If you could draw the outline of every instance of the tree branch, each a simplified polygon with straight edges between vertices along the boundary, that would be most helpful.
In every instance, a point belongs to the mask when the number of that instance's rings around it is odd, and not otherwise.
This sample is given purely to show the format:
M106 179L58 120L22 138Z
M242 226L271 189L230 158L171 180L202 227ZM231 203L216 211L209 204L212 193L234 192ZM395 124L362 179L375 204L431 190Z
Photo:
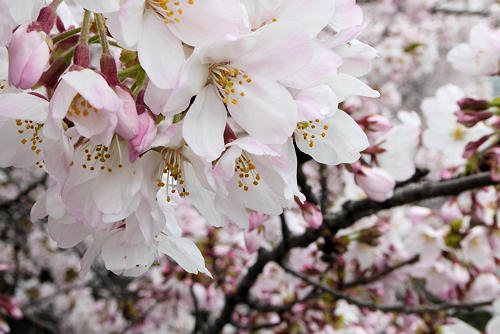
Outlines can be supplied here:
M388 275L394 271L408 265L415 263L419 260L419 256L417 255L405 261L393 266L388 266L383 270L368 277L362 277L356 280L346 283L342 284L342 288L345 289L361 285L364 285L375 282L384 277Z
M281 324L281 320L280 322L272 323L268 323L253 325L244 325L233 320L230 323L230 324L239 329L254 331L258 330L271 328L277 326Z
M435 305L434 304L411 307L404 304L386 305L381 305L358 299L350 295L324 285L309 278L308 276L298 272L282 264L284 270L316 288L330 294L338 299L342 299L356 306L369 309L373 311L377 311L410 314L418 314L420 315L428 313L433 313L453 309L471 309L483 306L487 306L492 304L495 300L490 300L478 302L454 303L446 303Z
M259 253L256 261L248 270L233 293L226 295L224 307L219 316L207 329L204 333L220 333L226 324L230 322L236 305L247 300L250 290L267 263L272 262L280 263L291 248L306 247L317 240L325 229L329 229L334 236L338 230L351 226L359 219L370 215L378 211L416 202L435 197L455 195L465 191L496 184L497 182L491 180L489 171L478 174L442 181L429 181L410 185L396 190L391 198L383 202L377 202L367 199L344 203L342 211L332 214L326 215L322 226L317 229L308 228L303 234L290 237L287 241L288 247L282 242L271 251L263 250Z

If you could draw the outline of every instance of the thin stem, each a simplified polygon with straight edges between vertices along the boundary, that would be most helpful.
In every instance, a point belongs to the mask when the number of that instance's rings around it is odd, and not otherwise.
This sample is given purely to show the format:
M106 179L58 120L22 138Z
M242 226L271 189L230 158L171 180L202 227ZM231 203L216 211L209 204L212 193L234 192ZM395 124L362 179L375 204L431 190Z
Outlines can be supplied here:
M76 34L81 33L79 32L83 29L79 28L75 28L64 32L57 35L52 38L53 43L55 44L59 42Z
M380 311L386 313L390 312L408 314L419 314L419 315L454 309L471 309L484 306L488 306L492 304L494 300L488 300L477 302L451 303L445 303L437 305L433 304L412 307L404 304L382 305L362 300L322 284L311 279L307 276L286 266L282 265L282 267L285 271L318 289L323 291L333 296L338 299L342 299L352 304L362 308L366 308L375 311Z
M141 69L141 65L134 65L118 73L118 77L120 81L122 81L126 79L129 75Z
M102 53L104 54L108 54L110 53L109 48L109 44L107 38L107 31L102 14L98 14L94 13L94 16L96 20L99 37L102 48Z
M85 10L84 14L83 21L81 29L81 35L80 33L79 43L88 44L88 38L90 30L90 17L91 13L89 10Z

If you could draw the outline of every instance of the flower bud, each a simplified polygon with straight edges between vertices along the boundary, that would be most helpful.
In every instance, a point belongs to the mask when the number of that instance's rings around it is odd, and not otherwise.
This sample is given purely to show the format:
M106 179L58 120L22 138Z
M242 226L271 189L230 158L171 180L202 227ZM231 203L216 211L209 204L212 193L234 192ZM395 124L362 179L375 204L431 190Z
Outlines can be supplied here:
M139 116L137 113L136 105L134 100L131 94L127 90L120 86L116 86L114 90L122 102L121 106L117 113L118 119L117 126L115 130L121 137L128 140L134 138L138 134L139 130Z
M467 111L459 110L454 113L457 118L457 122L467 127L472 127L476 125L477 123L485 120L488 119L493 116L493 113L488 111Z
M392 195L395 184L395 180L389 173L382 169L375 167L362 166L355 175L355 181L363 190L370 199L381 202L385 200Z
M50 55L50 48L47 42L47 35L42 31L32 30L28 29L28 25L25 24L20 26L14 33L8 46L9 64L9 78L8 76L9 85L24 89L32 88L39 80L49 61Z
M387 118L381 115L372 114L357 120L356 121L361 128L366 132L377 132L384 133L388 131L391 127L391 123Z
M488 109L488 101L484 100L478 100L470 98L463 98L457 102L461 110L470 110L479 111L483 110Z
M367 117L368 127L366 128L370 131L377 132L386 132L391 128L391 124L389 120L385 117L381 115L374 114Z
M319 228L322 225L323 221L323 216L318 207L310 203L306 202L302 203L296 198L296 204L297 202L302 211L302 215L307 224L312 228L315 229Z
M261 244L262 238L259 234L259 230L253 230L255 231L245 233L244 235L245 245L247 252L251 254L255 252L259 249Z
M129 154L130 161L133 162L144 152L149 148L153 141L156 136L157 132L155 121L149 112L144 112L138 116L138 121L139 123L137 135L128 142Z
M480 146L486 142L489 139L490 135L486 135L475 141L469 142L466 146L464 152L462 156L465 160L469 158L476 154Z

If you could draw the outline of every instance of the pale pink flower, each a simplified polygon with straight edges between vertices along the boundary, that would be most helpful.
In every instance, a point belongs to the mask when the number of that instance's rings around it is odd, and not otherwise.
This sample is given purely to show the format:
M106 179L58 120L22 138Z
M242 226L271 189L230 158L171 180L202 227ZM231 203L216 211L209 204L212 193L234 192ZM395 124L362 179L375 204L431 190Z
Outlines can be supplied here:
M97 144L109 145L113 136L118 122L118 118L117 114L123 104L118 96L111 88L103 77L97 73L89 69L83 69L68 72L62 76L61 81L58 85L50 101L50 109L49 114L44 132L47 137L56 140L60 138L62 131L62 121L65 117L74 124L74 127L79 135L91 140L92 143Z
M500 30L493 30L483 23L473 27L470 32L469 43L463 43L456 46L449 52L447 58L457 70L470 75L493 75L499 71L500 51Z
M7 167L11 166L24 168L32 166L42 160L43 124L45 123L48 113L49 102L41 97L26 93L8 93L0 95L0 148L2 152L0 156L0 167Z
M292 161L283 153L280 157L279 147L271 148L250 137L244 137L227 144L227 149L214 167L214 175L217 182L217 196L215 200L216 208L231 221L241 227L247 228L250 222L246 208L270 215L280 215L283 211L283 207L288 207L298 193L295 174L296 161ZM290 141L286 146L292 148Z
M97 8L99 12L107 12L107 24L112 35L125 47L137 49L140 63L156 86L164 88L174 88L178 73L186 58L184 52L182 42L195 47L215 41L229 35L236 36L249 31L246 13L238 1L226 0L196 1L180 0L175 4L157 0L123 0L117 9L115 4L117 0L112 2L89 0L78 0L84 7L97 6L103 8ZM111 4L113 4L112 8L105 8Z
M461 244L465 260L470 262L477 267L482 270L490 270L494 269L495 263L493 257L492 251L487 238L488 232L485 227L481 226L476 226L470 230L467 236L462 240L460 244Z

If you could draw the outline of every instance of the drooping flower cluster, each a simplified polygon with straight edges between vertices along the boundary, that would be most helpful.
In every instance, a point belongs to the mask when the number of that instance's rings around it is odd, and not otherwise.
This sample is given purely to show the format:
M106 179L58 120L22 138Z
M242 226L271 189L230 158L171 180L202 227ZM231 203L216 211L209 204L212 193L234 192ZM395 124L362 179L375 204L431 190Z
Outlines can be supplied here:
M212 225L221 226L231 223L247 229L251 211L277 216L296 202L305 201L297 186L295 146L319 162L332 165L355 162L368 144L366 135L357 123L337 106L351 95L375 97L379 94L358 79L369 71L371 60L377 55L371 47L357 40L362 21L356 3L329 0L307 1L300 0L275 2L227 0L173 2L152 0L94 2L79 0L82 28L68 29L58 15L67 4L55 1L18 27L4 42L8 51L8 76L0 100L3 139L0 165L19 167L37 166L49 174L48 189L32 208L32 219L36 221L47 216L50 235L62 247L72 247L89 237L94 241L83 258L82 268L85 273L95 257L101 254L108 269L126 275L141 275L154 263L160 252L168 255L189 272L208 272L201 254L192 240L182 237L182 227L177 224L174 213L180 200L188 200ZM89 50L98 39L103 47L98 67ZM98 34L91 37L90 28L93 21ZM112 55L117 50L110 43L122 47L119 55ZM14 11L19 4L9 2L8 7Z

